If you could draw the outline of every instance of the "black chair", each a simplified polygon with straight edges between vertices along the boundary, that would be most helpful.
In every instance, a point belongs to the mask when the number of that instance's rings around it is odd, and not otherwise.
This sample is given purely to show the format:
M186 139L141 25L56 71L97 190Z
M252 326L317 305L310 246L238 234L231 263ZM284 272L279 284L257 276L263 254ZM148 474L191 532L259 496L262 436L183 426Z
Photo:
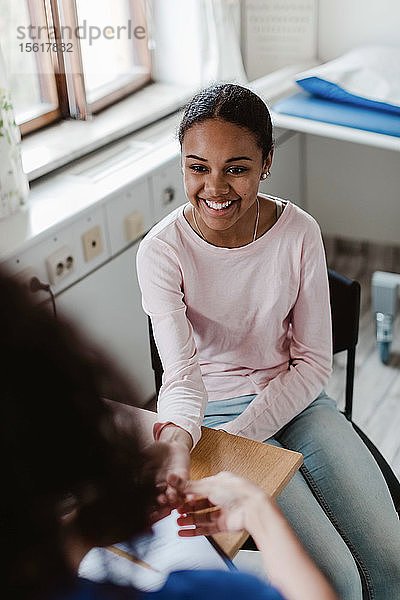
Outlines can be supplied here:
M150 317L148 317L148 324L150 344L152 369L154 373L156 392L157 398L162 384L162 380L163 368L162 364L155 341Z
M333 342L333 354L347 350L346 371L345 402L344 414L351 423L354 429L368 448L381 470L390 491L397 513L400 514L400 483L385 459L373 443L359 427L352 420L353 391L354 385L355 354L358 338L360 307L360 286L359 282L352 280L329 269L328 271L331 307Z
M333 353L347 351L346 370L345 405L344 414L351 423L354 429L364 442L374 457L384 476L393 500L397 513L400 513L400 483L385 459L376 447L360 428L352 420L352 411L356 347L358 340L360 305L360 284L329 269L328 272L330 293L333 339ZM150 317L148 318L152 366L154 372L157 396L161 387L163 368L154 339Z

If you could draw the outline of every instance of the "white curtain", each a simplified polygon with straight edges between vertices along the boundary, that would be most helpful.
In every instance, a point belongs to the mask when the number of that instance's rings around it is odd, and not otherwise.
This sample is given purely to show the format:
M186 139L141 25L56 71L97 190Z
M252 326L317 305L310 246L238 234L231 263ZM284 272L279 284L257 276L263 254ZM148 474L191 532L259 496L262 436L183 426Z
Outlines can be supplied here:
M214 81L228 81L246 84L247 80L241 55L240 12L240 0L148 0L148 21L153 44L153 74L156 81L173 84L203 87Z
M212 81L226 81L244 84L248 82L243 64L241 49L240 22L240 0L202 0L205 25L203 29L202 44L202 83L206 84Z
M27 178L22 167L20 147L20 134L18 126L15 123L14 112L12 104L10 91L7 82L6 69L2 53L0 47L0 219L7 217L20 209L25 203L29 190Z

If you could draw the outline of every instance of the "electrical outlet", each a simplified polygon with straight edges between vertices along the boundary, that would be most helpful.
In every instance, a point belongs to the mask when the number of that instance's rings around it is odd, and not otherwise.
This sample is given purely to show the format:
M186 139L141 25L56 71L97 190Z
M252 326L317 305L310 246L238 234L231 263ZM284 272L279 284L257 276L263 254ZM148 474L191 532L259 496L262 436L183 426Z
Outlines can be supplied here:
M21 271L17 272L15 276L17 281L28 290L28 291L32 293L31 299L36 303L40 303L48 300L49 296L48 291L44 290L39 287L41 283L45 285L49 283L46 279L43 281L38 270L34 266L29 266Z
M102 237L101 226L95 226L83 234L82 237L83 248L85 260L87 262L92 260L102 253L104 249Z
M16 278L19 283L31 291L31 282L35 277L40 280L40 277L37 270L33 266L29 266L24 269L16 274Z
M69 246L65 245L47 257L46 262L47 269L50 281L54 285L58 284L62 280L67 277L69 277L75 268L75 260L71 249Z

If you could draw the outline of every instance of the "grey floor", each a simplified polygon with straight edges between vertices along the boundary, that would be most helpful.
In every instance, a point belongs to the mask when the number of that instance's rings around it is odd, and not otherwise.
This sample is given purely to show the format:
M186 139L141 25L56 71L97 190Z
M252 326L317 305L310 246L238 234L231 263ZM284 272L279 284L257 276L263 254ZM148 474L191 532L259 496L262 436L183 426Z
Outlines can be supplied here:
M381 364L376 346L374 316L371 309L371 278L374 271L379 270L400 273L400 247L387 246L325 238L325 243L328 266L342 274L358 280L361 285L361 306L359 340L357 348L353 412L353 419L364 431L380 450L400 478L400 313L396 317L390 361L388 365ZM341 353L334 356L333 374L326 390L337 402L341 409L344 405L344 378L345 356Z

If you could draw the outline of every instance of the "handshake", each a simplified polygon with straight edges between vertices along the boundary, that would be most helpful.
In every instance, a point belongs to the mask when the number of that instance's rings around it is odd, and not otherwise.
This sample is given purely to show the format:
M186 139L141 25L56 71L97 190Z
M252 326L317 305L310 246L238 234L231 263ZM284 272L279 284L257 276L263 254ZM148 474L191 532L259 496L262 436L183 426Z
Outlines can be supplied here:
M154 521L167 515L176 507L180 515L178 519L179 535L183 537L191 537L201 535L211 535L221 532L234 532L245 530L252 536L258 548L262 553L267 574L270 581L282 594L286 600L338 600L337 596L323 575L304 550L295 534L273 500L260 488L250 481L228 472L224 472L195 481L189 481L190 457L188 447L180 440L174 440L166 443L159 441L152 445L152 451L163 456L164 469L159 469L156 479L159 492L156 509L152 516Z

